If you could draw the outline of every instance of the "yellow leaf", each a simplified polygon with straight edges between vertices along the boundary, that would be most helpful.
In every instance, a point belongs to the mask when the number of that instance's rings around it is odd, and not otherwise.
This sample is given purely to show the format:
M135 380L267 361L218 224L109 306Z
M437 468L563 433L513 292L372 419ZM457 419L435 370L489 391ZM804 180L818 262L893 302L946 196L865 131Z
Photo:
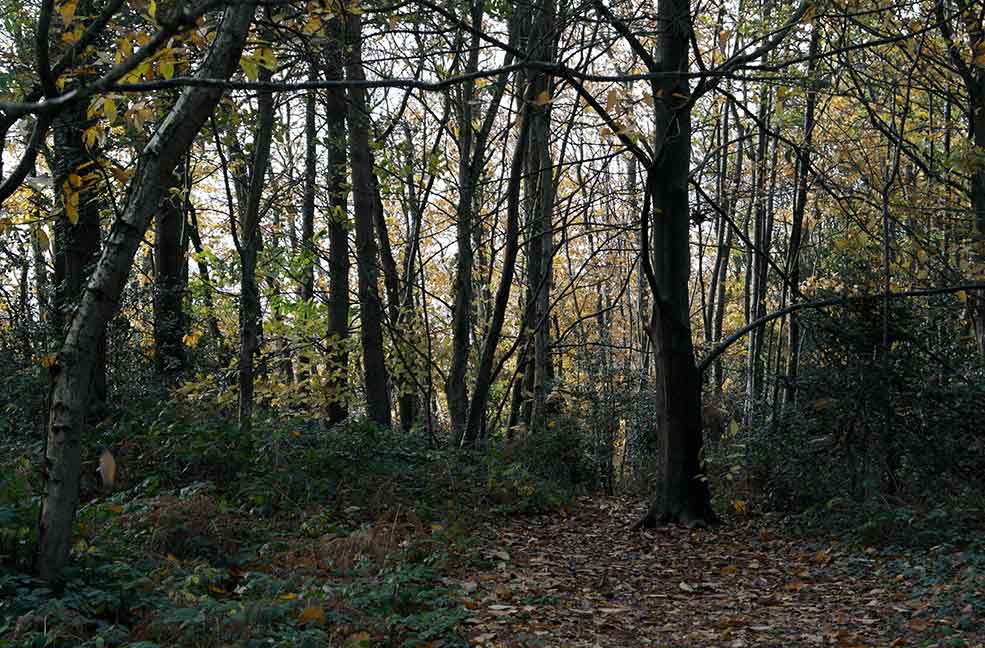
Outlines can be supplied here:
M322 625L325 623L325 614L324 609L320 606L307 606L298 615L298 621L305 623L312 623Z
M308 20L302 29L303 32L307 34L313 34L320 31L322 26L320 17L316 15L312 15Z
M348 641L352 644L359 646L368 645L370 638L369 632L364 631L352 634L348 637Z
M957 297L960 302L965 303L967 300L967 295L965 291L958 291L957 293Z
M114 485L117 471L117 467L114 456L108 449L104 449L100 456L99 463L99 472L104 486L110 488Z
M298 594L291 592L283 594L279 597L281 601L282 600L286 601L295 600L298 598Z
M202 335L200 331L196 330L193 330L187 334L183 338L183 342L186 346L194 348L198 343Z
M164 59L159 61L158 68L163 78L167 79L171 79L174 74L174 63L169 59Z
M41 366L44 368L50 368L55 364L57 360L57 356L53 353L49 353L42 356L41 361Z
M727 565L720 570L723 575L734 575L739 572L739 568L735 565Z
M114 101L110 99L106 98L103 101L102 108L103 114L110 123L112 123L116 120L117 114L116 106Z
M539 106L547 105L551 103L551 96L549 90L543 90L534 98L534 103Z
M118 504L114 504L107 507L107 511L108 510L113 513L118 514L122 513L123 511L123 506Z
M148 14L152 19L156 20L156 12L157 8L155 0L149 0L148 7Z
M243 56L240 61L240 66L243 70L245 74L250 81L256 81L258 77L258 69L257 62L248 56Z
M66 216L70 223L75 226L79 219L79 193L69 189L65 196L65 206Z
M258 65L272 71L276 71L277 67L277 59L271 47L263 47L258 49L255 55L255 60Z
M61 15L64 24L67 25L73 21L77 6L76 0L70 0L62 4L58 10Z
M744 500L733 500L733 506L736 513L745 513L747 509L747 502Z

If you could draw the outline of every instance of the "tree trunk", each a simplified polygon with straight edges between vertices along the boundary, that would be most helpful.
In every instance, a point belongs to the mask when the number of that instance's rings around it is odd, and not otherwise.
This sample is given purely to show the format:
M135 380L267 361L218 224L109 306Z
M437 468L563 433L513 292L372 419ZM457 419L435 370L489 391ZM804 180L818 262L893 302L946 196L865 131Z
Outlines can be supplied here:
M820 37L820 29L813 28L809 48L808 79L810 84L805 111L804 126L804 139L797 156L797 187L793 210L786 270L790 286L795 290L799 290L801 271L800 255L804 236L804 220L808 195L815 114L818 95L815 79ZM800 325L796 315L791 315L788 330L786 369L787 376L786 389L784 397L788 401L793 399L799 366Z
M53 125L54 145L54 158L52 166L55 174L54 181L62 206L54 222L54 257L53 328L60 343L66 334L66 327L81 299L84 287L99 257L101 243L100 212L103 203L99 197L99 185L101 180L93 159L85 150L82 135L87 120L85 102L80 101L69 106L55 118ZM104 403L107 397L106 364L106 337L105 332L98 341L91 379L91 398L93 403Z
M652 334L655 354L657 401L657 422L660 439L658 460L659 478L655 500L640 525L651 526L664 522L700 524L714 519L707 483L701 472L700 459L702 444L700 378L695 361L689 313L689 279L690 267L688 177L691 145L690 88L686 79L669 75L654 83L660 92L653 95L669 98L658 103L655 116L656 158L648 172L647 195L652 201L653 255L644 249L644 259L654 303ZM688 70L688 0L658 0L658 19L665 26L658 36L656 71L684 73ZM649 220L648 205L644 205L644 224Z
M550 329L549 314L552 277L554 188L553 165L550 149L551 102L547 101L553 90L553 78L543 73L531 72L530 82L533 101L527 114L531 122L525 173L525 200L528 214L527 279L526 330L530 336L527 357L528 366L524 373L524 397L528 400L524 408L524 421L528 429L533 431L542 425L547 391L553 379L553 367L550 356ZM555 28L556 10L553 0L542 0L526 9L531 13L520 20L521 46L532 60L553 61L555 57Z
M188 212L188 232L190 241L195 254L196 264L199 276L203 284L203 297L208 315L208 321L210 334L215 341L221 357L226 356L226 344L219 326L212 294L213 288L207 261L202 255L204 250L201 240L196 210L186 196L186 208Z
M374 230L375 197L373 187L373 173L369 134L369 118L365 89L357 86L349 88L348 120L350 131L350 145L358 275L358 289L360 304L360 326L367 413L369 419L384 427L391 427L390 401L384 352L382 323L384 315L379 292L379 255ZM360 81L365 79L361 58L361 19L359 15L349 15L347 20L350 54L346 61L347 76L351 80Z
M87 285L80 305L72 319L52 372L53 382L45 461L45 479L39 524L37 568L41 577L50 583L59 584L69 553L73 520L78 502L81 465L82 427L90 395L90 381L100 341L116 308L137 248L162 198L167 180L219 100L222 89L210 88L186 88L141 153L122 212L112 227L103 252ZM236 69L254 12L254 3L247 2L227 8L210 51L198 74L201 79L226 78Z
M316 90L308 90L305 100L305 170L301 219L301 253L303 258L300 285L300 300L306 302L312 300L314 293L314 266L315 254L313 236L314 238L315 191L317 168L316 94ZM309 80L313 82L316 78L314 65L309 72Z
M183 339L188 324L183 305L186 274L185 244L187 240L182 197L172 194L171 190L181 188L175 177L168 186L168 190L155 214L154 258L155 266L153 311L154 315L155 367L158 374L170 381L177 377L185 369L185 353Z
M257 113L258 121L252 145L252 158L249 164L248 184L239 221L239 238L237 248L240 256L241 284L239 311L240 340L238 381L239 391L239 433L245 439L252 433L252 417L254 402L254 359L260 347L261 325L261 305L259 287L256 275L258 256L261 245L260 222L262 217L261 202L270 155L274 117L273 94L268 91L260 91L257 96ZM268 68L260 68L258 78L259 82L269 82L272 75Z
M495 299L492 315L478 365L474 393L469 409L467 425L462 441L462 445L470 445L478 439L484 418L492 381L495 377L493 365L512 286L519 246L519 220L520 184L523 167L522 163L530 130L529 111L524 110L520 132L514 153L507 192L507 219L505 235L506 239L502 275Z
M325 397L328 402L328 425L336 425L347 419L350 390L348 377L349 369L350 261L348 241L346 131L347 104L345 90L341 88L330 88L325 91L324 113L327 121L326 135L327 181L330 207L328 217L329 253L329 285L326 364L327 372ZM338 80L343 78L343 27L341 18L333 18L328 25L329 43L324 54L324 75L326 79Z
M749 281L749 321L754 321L765 313L766 305L767 275L767 257L770 237L768 199L768 160L770 149L770 140L767 130L770 120L771 90L764 85L761 92L759 121L760 125L759 141L757 151L756 191L752 234L753 248L750 252ZM761 395L763 383L763 351L764 329L760 328L752 332L748 339L747 356L746 411L748 417Z

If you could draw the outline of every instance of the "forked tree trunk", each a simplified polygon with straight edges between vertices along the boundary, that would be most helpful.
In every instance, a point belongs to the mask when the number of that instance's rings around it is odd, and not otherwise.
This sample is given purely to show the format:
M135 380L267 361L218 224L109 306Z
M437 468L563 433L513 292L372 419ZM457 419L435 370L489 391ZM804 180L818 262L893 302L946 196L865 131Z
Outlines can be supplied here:
M100 341L114 312L131 267L136 250L160 202L169 177L219 100L222 89L210 88L186 88L142 151L129 189L127 202L111 230L98 263L85 289L80 306L73 317L53 370L53 383L45 462L45 478L39 527L37 566L40 576L50 583L58 584L69 555L72 525L78 503L81 465L82 427L90 395L90 379ZM228 78L237 67L254 12L254 3L246 2L227 8L210 51L198 74L202 78Z
M514 152L507 191L507 218L505 236L506 240L501 279L497 290L492 314L481 352L473 396L470 404L467 423L462 443L466 446L474 443L479 437L485 415L490 389L495 375L494 362L512 286L519 246L519 216L520 186L524 157L530 129L529 111L524 110L518 140Z

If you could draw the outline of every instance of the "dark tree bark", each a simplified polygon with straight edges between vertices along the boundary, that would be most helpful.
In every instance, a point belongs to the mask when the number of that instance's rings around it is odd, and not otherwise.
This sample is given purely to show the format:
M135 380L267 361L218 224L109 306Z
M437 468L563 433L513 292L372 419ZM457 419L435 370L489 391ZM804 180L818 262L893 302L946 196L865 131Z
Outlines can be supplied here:
M470 80L462 84L456 103L456 116L459 126L459 136L457 142L459 156L458 179L458 203L456 209L456 265L452 314L452 356L445 388L452 428L452 439L456 442L462 439L471 407L466 381L475 321L474 291L475 253L473 246L479 225L476 221L477 186L482 175L488 156L487 148L490 135L506 86L506 76L501 75L480 126L477 130L473 125L481 113L476 102L476 84ZM477 32L472 32L465 72L473 72L479 69L479 38ZM480 28L484 12L484 2L472 2L470 20L473 27ZM510 26L511 43L516 32L514 20ZM512 63L512 53L506 53L504 65Z
M770 140L768 133L771 114L771 89L764 84L761 91L759 114L760 129L756 155L756 175L755 206L753 210L752 235L753 246L750 251L749 280L749 321L756 320L765 313L768 272L767 256L770 248L771 231L768 204L771 188L768 183ZM760 328L751 332L748 339L746 378L746 408L749 415L762 392L764 373L763 353L764 341L764 330Z
M357 86L349 88L348 116L356 238L356 253L358 272L358 290L360 302L360 331L362 346L365 390L368 418L381 426L391 427L391 409L383 344L383 310L379 292L379 252L374 230L375 197L373 187L373 172L370 148L370 127L365 88ZM351 15L346 18L349 53L346 62L347 77L351 80L365 80L361 57L361 19L359 15Z
M965 0L956 0L957 12L966 33L967 45L972 51L971 62L966 61L961 48L956 41L954 27L946 14L945 2L941 1L934 3L938 27L947 44L950 60L962 79L968 93L969 137L979 151L985 148L985 61L978 55L985 38L980 12L973 3L970 7ZM972 263L973 273L985 273L985 166L979 165L972 171L969 192L973 213L972 230ZM979 355L985 359L985 296L972 294L968 298L968 305Z
M155 366L158 374L172 380L185 369L185 352L183 340L187 327L187 319L183 306L187 275L185 251L187 240L182 196L173 194L169 189L155 214L154 253L155 273L154 282L154 316ZM168 186L177 190L180 184L176 179Z
M506 239L502 275L497 291L491 319L481 352L473 396L470 404L467 424L462 444L468 446L478 439L484 418L491 386L497 372L494 368L495 354L499 341L512 286L519 246L519 214L520 188L524 157L528 141L530 126L529 111L524 110L521 127L512 162L509 183L507 189L507 218L505 235Z
M50 583L58 584L69 555L72 525L78 503L83 423L90 396L90 381L100 341L113 314L128 276L136 250L162 198L167 181L219 100L223 90L217 88L186 88L142 151L120 216L116 219L105 243L105 249L84 291L81 303L72 319L52 372L53 382L45 461L45 479L39 524L37 568L41 577ZM227 78L236 69L254 12L253 2L246 2L228 7L218 28L209 53L197 75L202 78Z
M533 99L529 114L531 123L525 173L525 198L529 236L526 249L527 275L526 331L530 337L526 356L528 364L524 371L523 391L526 399L523 410L523 420L529 430L535 430L543 424L544 406L549 386L553 379L553 367L550 356L550 327L549 316L552 276L554 188L553 165L550 150L551 96L554 82L549 75L533 72L530 81ZM532 60L554 61L555 56L555 30L556 10L553 0L543 0L522 8L526 13L519 18L520 46Z
M325 141L329 211L327 215L329 243L329 276L328 321L326 333L326 344L328 424L335 425L347 419L350 388L348 381L349 362L350 268L347 205L347 135L346 126L347 104L344 88L329 88L324 93L324 113L326 121L326 134ZM334 17L327 26L328 42L323 55L323 74L326 79L339 80L344 77L344 31L342 19Z
M797 154L797 187L793 209L786 270L790 286L795 290L799 290L801 275L801 252L805 230L804 223L811 171L811 152L818 94L814 77L816 73L821 31L815 27L812 32L809 48L808 78L811 86L808 92L804 120L804 138L803 143ZM785 398L792 401L799 369L800 333L800 324L796 315L791 315L788 330L786 367L787 378Z
M600 0L594 3L597 12L611 22L652 72L661 73L661 77L651 82L654 97L664 98L655 102L655 128L654 159L648 162L645 199L642 214L643 267L654 299L650 333L654 348L657 421L659 443L657 492L650 508L637 525L648 527L667 522L703 524L714 519L707 482L701 472L700 459L702 444L700 373L696 368L689 313L689 280L690 266L688 180L691 147L690 88L687 80L690 9L688 0L658 0L657 17L661 27L654 56L631 34L625 24L613 15ZM648 230L652 220L652 239Z
M314 293L314 250L313 246L315 201L315 190L317 166L316 97L316 91L308 90L305 101L305 169L303 199L301 218L301 250L304 260L301 276L300 297L301 301L310 301ZM314 80L316 76L313 68L309 74L309 80Z
M100 197L101 180L94 160L85 149L82 136L87 120L85 102L75 102L56 117L53 123L55 187L59 194L60 206L54 224L54 287L52 303L53 328L56 337L60 342L66 333L66 327L81 299L84 287L98 260L101 245L100 208L106 204ZM107 397L106 362L106 336L104 332L97 345L96 355L91 378L91 396L93 403L104 403ZM68 214L69 209L77 221L73 224Z
M261 247L260 222L262 217L261 200L269 161L274 119L273 94L268 91L258 92L257 123L252 145L252 153L248 168L247 184L239 217L238 238L236 245L240 257L239 346L238 384L239 390L239 432L245 438L252 433L252 417L254 402L254 359L260 347L261 307L259 287L256 272L259 251ZM262 82L270 82L271 71L261 67L257 79Z

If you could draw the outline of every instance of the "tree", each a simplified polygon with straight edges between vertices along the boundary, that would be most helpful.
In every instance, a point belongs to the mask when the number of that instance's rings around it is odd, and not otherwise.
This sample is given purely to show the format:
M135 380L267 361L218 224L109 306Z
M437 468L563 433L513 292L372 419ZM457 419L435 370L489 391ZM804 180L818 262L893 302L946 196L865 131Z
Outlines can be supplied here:
M378 278L379 250L374 229L377 204L374 192L373 165L370 147L370 125L365 89L358 85L349 88L347 117L349 125L350 153L356 237L356 255L358 270L358 288L360 304L360 326L367 411L368 418L384 427L391 426L391 410L387 372L383 348L383 311ZM361 17L357 14L350 14L347 18L347 33L350 52L346 62L347 79L358 81L365 79L361 57Z
M125 284L136 250L163 195L166 182L223 93L219 87L185 89L143 149L138 166L131 181L127 202L119 216L114 221L102 255L85 289L80 306L72 319L52 372L53 382L46 448L45 482L39 526L37 567L42 578L53 583L59 583L69 552L73 519L78 502L78 483L81 467L81 434L90 393L90 381L99 343ZM229 78L237 64L254 14L254 4L247 2L226 9L209 52L198 73L199 78Z

